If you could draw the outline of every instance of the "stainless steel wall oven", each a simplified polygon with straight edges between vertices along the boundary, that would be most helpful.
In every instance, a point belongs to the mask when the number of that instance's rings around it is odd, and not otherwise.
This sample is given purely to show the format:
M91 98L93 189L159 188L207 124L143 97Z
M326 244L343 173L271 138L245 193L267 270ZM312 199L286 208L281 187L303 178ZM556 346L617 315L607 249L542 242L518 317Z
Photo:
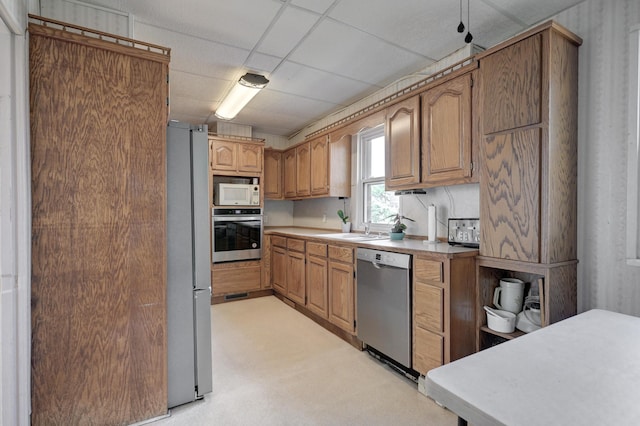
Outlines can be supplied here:
M245 208L241 209L225 208L212 208L212 262L216 263L243 260L260 259L262 252L263 218L261 208Z

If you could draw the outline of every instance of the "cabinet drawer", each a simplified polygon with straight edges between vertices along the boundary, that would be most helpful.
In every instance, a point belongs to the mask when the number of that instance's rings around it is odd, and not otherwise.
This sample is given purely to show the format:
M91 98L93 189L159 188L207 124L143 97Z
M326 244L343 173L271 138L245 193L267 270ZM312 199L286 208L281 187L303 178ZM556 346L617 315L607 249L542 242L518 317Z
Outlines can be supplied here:
M291 238L287 238L287 247L289 250L301 252L305 252L305 241L303 240L295 239Z
M284 237L278 236L273 235L272 237L271 235L271 242L272 246L276 246L284 248L288 247L287 246L286 240L288 240Z
M327 244L323 243L309 242L307 242L307 252L308 254L317 256L322 257L326 257L327 255Z
M436 332L444 332L443 321L443 313L444 291L442 288L426 284L416 282L414 285L414 325Z
M212 272L212 291L214 296L233 293L238 293L261 289L261 265L259 260L254 262L238 263L227 263L218 265L214 265Z
M350 247L344 247L332 245L329 245L328 250L328 254L329 258L343 262L349 263L353 263L353 249Z
M415 279L422 281L427 281L441 283L443 282L443 266L442 262L430 260L422 258L416 257L414 261L414 275Z
M444 341L443 337L420 328L414 328L413 368L421 374L425 374L430 370L438 367L443 364L443 347Z

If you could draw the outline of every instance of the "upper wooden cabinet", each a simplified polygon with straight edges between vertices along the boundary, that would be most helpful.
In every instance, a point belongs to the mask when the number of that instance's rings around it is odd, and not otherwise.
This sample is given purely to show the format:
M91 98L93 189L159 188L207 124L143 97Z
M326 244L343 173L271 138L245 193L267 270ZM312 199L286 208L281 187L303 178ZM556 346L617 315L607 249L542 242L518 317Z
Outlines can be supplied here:
M333 141L330 136L321 136L288 149L283 153L284 175L284 197L288 199L298 199L316 197L349 197L351 186L351 135L345 135Z
M296 190L297 186L296 181L296 148L290 148L283 153L284 175L283 182L284 198L295 198L297 193Z
M329 189L329 149L328 138L325 136L321 136L310 141L310 193L313 195L324 195L328 193Z
M213 136L209 136L210 150L210 165L213 172L218 172L224 174L235 174L253 176L258 176L262 173L263 167L263 156L264 144L260 142L237 141Z
M385 159L386 163L385 170L385 186L387 190L414 188L420 185L420 97L417 95L412 97L387 108L385 123L385 142L386 152Z
M479 55L479 79L481 103L483 111L480 157L481 166L480 189L480 218L482 226L480 248L481 256L525 262L551 264L576 259L577 223L577 125L578 47L582 42L579 38L553 22L549 22Z
M299 145L295 148L296 154L296 196L299 197L307 196L311 194L311 175L310 171L311 165L310 142L307 142Z
M264 177L263 181L264 193L265 198L270 199L281 199L284 197L283 184L283 177L284 173L283 164L283 155L282 151L269 148L265 148L264 153Z
M467 73L446 82L426 91L421 95L422 117L422 171L421 182L428 185L462 183L472 175L472 73Z
M482 112L483 134L490 134L500 131L518 128L529 125L540 124L542 120L543 60L543 34L536 34L517 43L504 48L488 56L481 61L481 68L483 91Z

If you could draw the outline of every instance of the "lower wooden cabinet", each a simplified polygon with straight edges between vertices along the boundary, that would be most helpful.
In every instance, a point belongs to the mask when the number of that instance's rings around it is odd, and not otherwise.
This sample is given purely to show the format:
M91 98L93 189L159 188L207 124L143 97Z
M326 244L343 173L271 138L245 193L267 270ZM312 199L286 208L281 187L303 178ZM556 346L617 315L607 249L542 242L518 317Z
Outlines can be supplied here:
M286 295L287 289L286 281L287 259L287 253L286 249L273 243L271 251L271 284L274 290L282 295Z
M328 277L329 315L329 321L344 330L355 335L355 288L353 254L353 248L349 247L341 247L330 245L329 250Z
M463 257L442 255L434 253L414 256L413 277L413 368L421 374L425 374L431 369L475 352L476 338L474 321L476 308L475 301L475 252L470 256Z
M270 242L271 244L271 285L275 291L297 303L304 305L306 297L305 248L305 241L300 239L282 237L278 236L271 236Z
M260 259L253 261L220 263L214 264L211 273L212 290L213 296L217 296L259 290L261 289L262 277L262 267Z
M306 285L305 262L305 254L306 253L288 250L287 255L287 268L286 273L287 297L297 303L304 305L306 296Z
M327 244L312 242L307 242L307 301L306 305L308 309L317 315L325 319L328 319L328 271Z

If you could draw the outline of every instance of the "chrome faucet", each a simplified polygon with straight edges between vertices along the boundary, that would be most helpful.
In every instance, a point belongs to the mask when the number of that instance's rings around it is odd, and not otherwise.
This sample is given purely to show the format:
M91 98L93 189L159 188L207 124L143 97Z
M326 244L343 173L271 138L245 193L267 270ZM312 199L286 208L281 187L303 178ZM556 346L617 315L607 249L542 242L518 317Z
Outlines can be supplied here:
M365 235L367 235L367 237L370 233L370 224L372 224L368 221L369 222L366 222L364 226L365 226Z

